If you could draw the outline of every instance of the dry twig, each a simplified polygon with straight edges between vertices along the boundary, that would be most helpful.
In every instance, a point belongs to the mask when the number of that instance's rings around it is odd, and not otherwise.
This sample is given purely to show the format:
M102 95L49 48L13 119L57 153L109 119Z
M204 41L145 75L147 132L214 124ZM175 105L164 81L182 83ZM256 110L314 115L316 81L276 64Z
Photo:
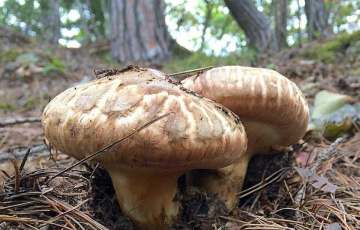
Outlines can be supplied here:
M11 119L1 122L0 123L0 127L12 126L13 125L26 123L30 123L41 122L41 118L39 117L32 117L30 118L25 118Z

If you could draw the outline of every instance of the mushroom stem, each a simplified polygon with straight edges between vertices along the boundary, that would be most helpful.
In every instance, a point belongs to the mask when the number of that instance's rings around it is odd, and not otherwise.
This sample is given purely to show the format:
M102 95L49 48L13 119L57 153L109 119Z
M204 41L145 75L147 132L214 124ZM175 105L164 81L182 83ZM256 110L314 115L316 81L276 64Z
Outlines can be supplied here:
M120 206L124 215L128 216L135 224L138 229L167 229L176 219L179 212L180 205L178 201L174 201L177 191L177 181L182 173L167 170L143 168L134 168L117 166L117 168L113 167L105 167L108 171L112 179Z
M234 209L238 204L239 200L239 196L235 195L242 190L243 185L249 161L253 155L251 152L247 151L241 158L239 162L223 168L215 170L195 170L188 174L188 178L187 179L189 184L199 187L216 194L225 201L226 207L230 210Z
M242 191L243 186L249 162L254 155L258 154L259 151L265 147L277 142L280 137L273 131L277 129L270 124L270 125L259 122L255 122L249 119L242 119L249 139L247 149L243 156L235 163L224 168L211 171L207 170L195 170L188 174L188 184L200 187L212 193L218 194L219 197L224 200L227 208L231 210L238 205L240 198L237 194ZM263 136L268 138L260 138Z

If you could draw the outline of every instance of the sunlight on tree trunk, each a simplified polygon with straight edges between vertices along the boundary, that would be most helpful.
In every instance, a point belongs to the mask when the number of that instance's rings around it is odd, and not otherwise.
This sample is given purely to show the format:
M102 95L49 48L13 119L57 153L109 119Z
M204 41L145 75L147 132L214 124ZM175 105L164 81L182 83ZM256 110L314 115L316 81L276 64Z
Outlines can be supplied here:
M81 43L85 44L89 43L91 41L91 37L87 21L86 16L84 13L84 7L83 3L79 0L75 0L76 5L79 11L81 24L81 29L83 33L83 42Z
M40 20L42 24L42 32L44 39L48 41L53 44L57 44L61 36L60 30L61 26L60 15L59 9L60 5L59 4L60 0L51 0L47 1L41 1L41 7L42 15L40 19Z
M307 18L308 24L307 23L308 41L310 42L317 38L327 36L331 34L333 30L329 27L328 22L328 14L325 7L324 0L305 0L305 10Z
M129 0L125 1L121 0L111 0L110 5L110 11L111 33L110 39L111 45L111 55L113 59L120 62L129 64L135 62L148 62L156 64L168 61L170 54L170 37L165 22L165 17L164 13L165 9L165 5L164 0Z
M213 5L210 0L205 0L206 6L206 14L205 21L203 25L203 30L201 40L201 45L199 51L203 51L203 50L205 46L205 37L206 31L209 26L209 21L210 23L211 16Z
M271 29L265 17L256 7L252 0L240 0L242 1L234 0L224 0L229 9L231 13L234 17L239 25L244 31L249 41L249 44L263 53L267 53L272 54L278 51L277 40L275 34Z
M105 32L104 36L106 37L109 37L110 35L110 28L109 30L110 24L109 7L109 3L106 1L102 1L102 0L100 1L101 5L101 8L103 12L104 18L104 34Z
M301 17L301 13L300 0L297 0L297 7L298 7L297 11L296 15L297 13L297 17L299 21L299 26L297 30L298 32L298 43L299 47L302 47L303 43L302 41L302 37L301 22L302 24Z
M286 0L280 0L272 2L275 4L275 9L276 11L275 15L276 27L275 26L277 41L278 41L278 45L280 49L287 47L287 40L286 42L287 34L287 23L288 11L287 13L288 7L288 1Z

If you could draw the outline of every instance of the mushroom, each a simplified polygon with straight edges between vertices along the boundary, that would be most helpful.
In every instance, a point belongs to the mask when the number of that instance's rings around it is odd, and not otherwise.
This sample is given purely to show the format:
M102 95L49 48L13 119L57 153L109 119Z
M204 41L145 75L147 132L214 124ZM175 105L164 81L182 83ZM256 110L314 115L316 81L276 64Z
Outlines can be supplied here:
M222 106L191 91L184 88L178 83L151 70L136 68L126 72L121 72L85 84L70 88L60 94L47 105L42 115L42 124L46 137L55 148L70 156L81 159L127 136L162 115L169 114L153 123L122 143L95 157L91 162L98 162L110 173L122 212L134 222L138 229L167 229L177 218L179 211L180 203L175 198L177 194L177 181L180 176L193 169L218 169L232 164L238 160L246 150L247 140L245 132L239 118Z
M260 154L264 148L279 146L288 146L297 142L302 138L306 131L309 117L309 111L307 101L298 87L291 81L275 71L266 69L236 66L227 66L212 69L198 76L193 76L183 80L182 83L184 87L215 101L227 107L240 117L245 128L248 138L248 148L245 155L235 164L212 173L196 171L191 173L188 179L190 183L203 187L208 191L216 193L225 200L228 208L231 209L237 206L239 200L236 194L241 191L249 160L256 154Z

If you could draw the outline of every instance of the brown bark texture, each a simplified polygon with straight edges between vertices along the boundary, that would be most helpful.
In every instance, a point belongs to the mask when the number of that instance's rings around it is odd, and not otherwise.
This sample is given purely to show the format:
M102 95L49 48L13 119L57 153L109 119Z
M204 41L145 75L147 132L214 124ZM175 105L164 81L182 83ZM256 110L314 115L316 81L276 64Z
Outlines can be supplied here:
M307 18L307 26L308 38L309 42L312 41L317 38L327 36L331 34L332 32L331 28L328 25L328 14L325 7L324 0L305 0L305 11Z
M280 49L285 48L287 45L286 39L287 37L287 30L286 25L287 27L288 7L288 1L286 0L277 0L279 1L274 1L275 7L275 11L276 11L275 15L276 27L275 27L277 42L278 40L278 45Z
M301 0L297 0L297 6L298 8L296 13L297 15L298 21L299 19L298 35L298 41L299 47L302 47L303 41L302 43L302 38L301 23L301 10L300 3L299 1Z
M249 45L259 50L260 52L272 54L278 51L278 46L276 37L269 24L262 12L258 11L258 10L252 0L224 0L229 9L232 14L239 25L243 30L249 41Z
M40 21L41 19L42 27L42 32L45 39L46 40L53 44L57 44L61 36L60 28L61 28L60 14L59 10L60 4L60 0L49 0L48 4L47 6L42 8L42 15Z
M110 32L111 54L112 58L119 62L129 64L136 62L149 62L153 64L157 64L168 61L170 54L170 38L165 21L165 17L164 13L165 9L165 5L164 0L110 0Z

